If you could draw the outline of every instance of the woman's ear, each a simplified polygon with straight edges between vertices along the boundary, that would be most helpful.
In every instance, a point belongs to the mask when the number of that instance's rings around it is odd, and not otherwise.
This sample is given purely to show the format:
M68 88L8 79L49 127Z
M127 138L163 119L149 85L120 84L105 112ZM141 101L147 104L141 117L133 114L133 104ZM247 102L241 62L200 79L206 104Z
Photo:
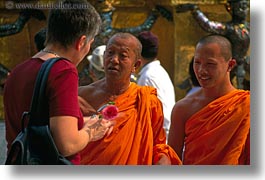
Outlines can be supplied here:
M79 51L85 46L87 45L87 43L93 44L91 43L95 40L93 39L92 39L88 41L87 42L87 37L84 35L82 35L76 42L76 49Z

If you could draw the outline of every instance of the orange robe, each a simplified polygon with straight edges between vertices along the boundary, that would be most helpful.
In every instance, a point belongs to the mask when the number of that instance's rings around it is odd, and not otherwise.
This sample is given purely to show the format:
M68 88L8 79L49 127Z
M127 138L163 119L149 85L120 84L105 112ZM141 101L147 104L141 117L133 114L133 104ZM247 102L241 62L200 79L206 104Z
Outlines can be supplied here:
M81 153L81 164L86 165L153 165L158 159L160 153L166 154L171 160L171 164L180 164L182 163L173 149L166 144L166 139L165 132L163 128L163 115L161 102L157 98L155 89L150 87L142 86L144 87L139 86L132 82L130 88L125 93L121 95L114 101L119 110L119 116L115 119L116 123L112 132L109 136L97 141L89 143Z
M195 114L186 122L185 129L186 136L185 139L185 147L183 164L219 165L227 165L250 164L250 95L250 91L235 90L222 97L219 98L212 102Z

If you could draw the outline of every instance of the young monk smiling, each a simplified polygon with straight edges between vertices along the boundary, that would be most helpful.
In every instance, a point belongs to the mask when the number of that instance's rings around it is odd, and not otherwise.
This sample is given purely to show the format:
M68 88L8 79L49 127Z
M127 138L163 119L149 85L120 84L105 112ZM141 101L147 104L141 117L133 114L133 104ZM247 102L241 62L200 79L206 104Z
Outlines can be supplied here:
M201 39L197 45L195 51L193 67L197 78L202 88L193 94L185 97L176 103L172 112L171 123L168 144L172 146L179 156L182 157L183 164L202 164L206 165L243 164L250 164L250 92L237 89L231 84L230 77L230 72L236 63L235 59L232 59L231 44L227 38L217 35L210 35Z

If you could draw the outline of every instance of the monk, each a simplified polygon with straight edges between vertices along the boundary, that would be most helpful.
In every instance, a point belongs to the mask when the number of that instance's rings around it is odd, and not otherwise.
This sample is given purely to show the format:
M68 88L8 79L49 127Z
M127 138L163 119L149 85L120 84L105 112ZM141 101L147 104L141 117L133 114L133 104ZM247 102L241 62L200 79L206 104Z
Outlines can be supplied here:
M118 116L114 119L115 123L111 133L102 139L88 144L85 149L81 152L81 164L86 165L168 165L172 164L176 165L183 164L173 149L166 144L166 135L163 126L163 114L161 101L158 99L156 89L149 87L139 86L133 82L130 82L130 75L136 71L136 69L140 67L141 61L140 59L142 46L138 39L130 33L117 33L111 37L107 45L104 55L104 64L105 78L86 86L79 87L80 105L83 113L87 115L96 114L98 109L103 105L111 101L115 103L119 111Z
M219 35L209 35L201 39L196 46L193 67L197 78L202 88L198 91L178 101L173 108L168 143L177 153L181 157L184 165L250 165L250 92L246 90L239 90L232 86L230 79L230 72L237 62L232 57L231 44L227 38Z

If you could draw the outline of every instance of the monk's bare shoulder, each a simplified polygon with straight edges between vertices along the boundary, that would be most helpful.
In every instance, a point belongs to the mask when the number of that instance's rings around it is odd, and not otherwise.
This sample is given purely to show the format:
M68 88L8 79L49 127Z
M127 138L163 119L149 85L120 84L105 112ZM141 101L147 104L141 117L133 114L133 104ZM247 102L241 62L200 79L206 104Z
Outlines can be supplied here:
M178 101L176 103L173 109L173 113L177 114L177 116L184 121L185 121L191 117L194 114L198 111L203 107L202 103L201 103L203 98L202 97L202 92L200 89L197 93L196 91L195 93L188 96L186 96Z
M95 96L101 88L100 89L102 82L101 80L98 81L94 82L88 85L83 86L79 86L78 91L78 95L84 98L85 99L89 99L91 97Z
M84 86L80 86L79 89L79 96L81 97L96 110L104 104L106 103L106 97L107 95L105 91L104 90L105 81L104 78L88 85Z

